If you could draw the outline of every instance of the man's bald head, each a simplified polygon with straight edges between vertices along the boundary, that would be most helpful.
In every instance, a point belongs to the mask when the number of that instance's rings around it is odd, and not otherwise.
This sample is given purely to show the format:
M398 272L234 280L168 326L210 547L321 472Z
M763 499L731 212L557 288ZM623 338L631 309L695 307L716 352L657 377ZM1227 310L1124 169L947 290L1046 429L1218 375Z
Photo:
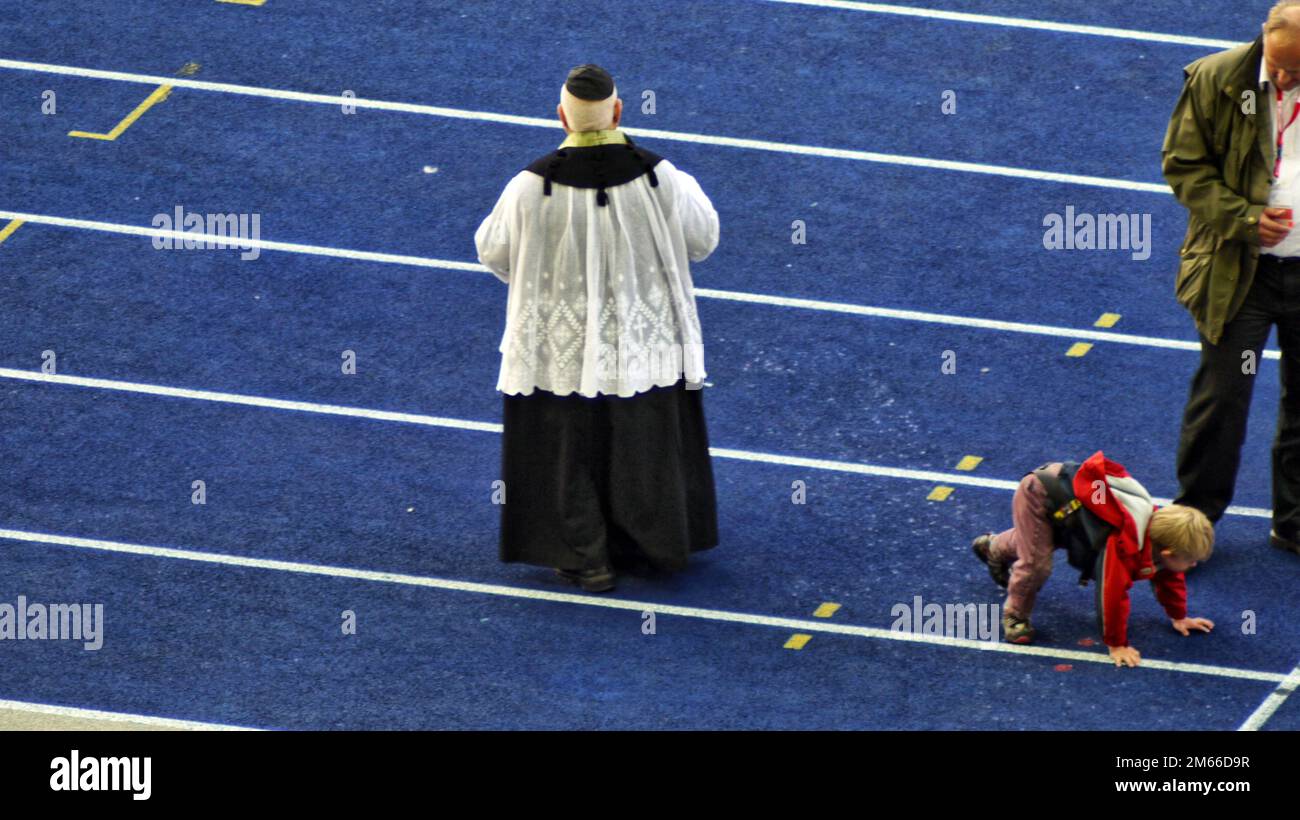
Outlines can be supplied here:
M1281 0L1271 9L1264 25L1264 56L1265 68L1271 81L1284 91L1289 91L1300 84L1300 0Z
M618 98L616 89L607 99L599 101L591 101L578 98L563 86L561 92L561 101L558 111L567 130L575 132L605 130L616 127L623 103Z
M616 127L621 117L622 104L612 77L604 69L592 64L584 64L573 69L561 89L561 101L556 111L567 132L608 130Z

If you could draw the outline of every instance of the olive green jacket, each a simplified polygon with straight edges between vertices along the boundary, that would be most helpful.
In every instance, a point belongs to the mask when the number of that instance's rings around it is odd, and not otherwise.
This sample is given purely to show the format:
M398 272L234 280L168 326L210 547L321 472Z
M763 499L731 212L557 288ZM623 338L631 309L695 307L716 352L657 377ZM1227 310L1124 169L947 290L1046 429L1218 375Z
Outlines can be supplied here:
M1263 38L1195 61L1184 68L1185 84L1174 110L1162 148L1162 170L1177 199L1190 211L1175 288L1176 299L1193 315L1198 331L1213 344L1220 342L1225 324L1237 314L1252 282L1260 250L1258 221L1268 202L1275 152L1272 136L1271 101L1260 92L1259 79Z

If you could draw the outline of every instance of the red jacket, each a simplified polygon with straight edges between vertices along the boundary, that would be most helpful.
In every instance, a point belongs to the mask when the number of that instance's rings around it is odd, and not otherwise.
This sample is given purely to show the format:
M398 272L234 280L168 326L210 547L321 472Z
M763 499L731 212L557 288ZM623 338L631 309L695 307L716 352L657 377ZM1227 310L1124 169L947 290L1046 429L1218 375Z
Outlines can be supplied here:
M1072 481L1075 497L1091 512L1112 527L1098 575L1097 596L1098 617L1104 641L1109 647L1127 646L1127 624L1130 608L1128 591L1135 581L1151 580L1157 599L1172 620L1186 618L1186 582L1183 574L1155 568L1148 531L1152 515L1157 508L1143 486L1130 476L1122 465L1105 458L1099 450L1081 464Z

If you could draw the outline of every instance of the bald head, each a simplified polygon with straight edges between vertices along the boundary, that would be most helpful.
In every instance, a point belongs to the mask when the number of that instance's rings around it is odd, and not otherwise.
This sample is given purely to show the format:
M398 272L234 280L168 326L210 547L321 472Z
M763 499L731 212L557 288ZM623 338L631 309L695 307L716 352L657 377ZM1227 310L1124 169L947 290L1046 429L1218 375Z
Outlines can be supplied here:
M608 98L601 100L586 100L578 97L562 86L560 104L557 108L557 112L567 132L576 132L606 130L616 127L621 117L622 103L617 94L617 87Z
M1300 84L1300 0L1280 0L1271 10L1263 26L1264 34L1263 43L1265 69L1271 81L1283 91L1289 91Z

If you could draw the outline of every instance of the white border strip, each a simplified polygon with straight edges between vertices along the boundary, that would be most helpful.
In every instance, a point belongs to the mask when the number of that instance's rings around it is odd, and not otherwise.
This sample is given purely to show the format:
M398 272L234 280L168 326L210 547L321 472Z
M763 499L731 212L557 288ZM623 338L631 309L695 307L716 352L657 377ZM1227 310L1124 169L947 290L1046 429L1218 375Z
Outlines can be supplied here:
M257 729L223 724L211 723L87 709L81 708L7 700L0 700L0 710L4 710L114 723L133 723L172 729L195 730L237 731L262 731Z
M847 0L769 0L775 2L816 7L924 18L928 19L1077 34L1222 49L1235 47L1242 42L1116 28L950 11L899 5L861 2L851 2Z
M1237 731L1257 731L1270 719L1286 700L1300 685L1300 666L1297 666L1242 724Z
M1199 352L1201 346L1197 342L1103 331L968 317L919 311L884 308L820 300L701 288L694 288L695 296L722 300L973 328L1136 345L1149 347ZM491 272L483 265L458 261L264 240L239 239L240 247L440 269L485 273ZM208 234L0 210L0 221L19 220L28 223L146 237L158 237L209 243L232 242L229 237ZM1264 350L1264 359L1280 360L1280 350Z
M293 411L343 416L473 431L500 433L503 429L501 424L397 412L259 397L250 395L190 389L4 368L0 368L0 378L137 393ZM865 463L847 462L711 447L709 454L721 458L864 475L1015 491L1019 481L985 478L967 474L888 467ZM1241 516L1271 518L1271 510L1233 506L1228 508L1227 513ZM1169 504L1169 499L1153 499L1159 504Z
M512 598L573 604L638 612L652 611L658 614L827 634L837 634L1085 662L1113 664L1108 654L901 632L881 628L840 624L823 620L809 620L583 595L332 566L245 557L226 554L141 545L42 533L0 529L0 538L35 543L60 545L105 552L184 560L217 565L234 566L499 596ZM1287 675L1226 667L1143 659L1141 668L1277 683L1287 679Z
M0 59L0 69L6 69L155 85L161 85L239 95L339 106L348 105L360 109L372 109L559 130L556 120L435 106L291 91L165 76L101 70L6 59ZM948 160L748 139L639 128L623 128L625 132L634 136L700 144L834 158L1070 184L1172 195L1169 185Z

